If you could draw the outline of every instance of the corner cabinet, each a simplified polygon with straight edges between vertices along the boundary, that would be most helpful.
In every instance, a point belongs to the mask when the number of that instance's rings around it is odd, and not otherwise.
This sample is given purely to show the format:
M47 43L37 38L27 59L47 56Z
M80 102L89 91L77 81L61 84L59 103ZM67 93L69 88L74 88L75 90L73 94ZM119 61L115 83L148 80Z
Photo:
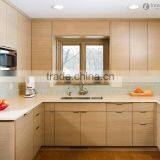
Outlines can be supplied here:
M32 111L28 113L27 113L23 116L17 120L16 121L16 160L32 160L33 156L33 111Z

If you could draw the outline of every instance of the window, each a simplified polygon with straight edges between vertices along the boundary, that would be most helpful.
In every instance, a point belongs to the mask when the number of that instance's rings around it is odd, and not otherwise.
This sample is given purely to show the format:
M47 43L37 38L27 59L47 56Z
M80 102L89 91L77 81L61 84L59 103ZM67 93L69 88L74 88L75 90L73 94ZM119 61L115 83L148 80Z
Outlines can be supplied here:
M83 73L86 75L91 75L95 76L98 75L102 77L104 73L104 71L109 69L109 39L83 39L79 38L75 39L65 38L58 38L57 41L57 69L59 72L63 72L64 76L68 76L69 75L72 77L78 74Z

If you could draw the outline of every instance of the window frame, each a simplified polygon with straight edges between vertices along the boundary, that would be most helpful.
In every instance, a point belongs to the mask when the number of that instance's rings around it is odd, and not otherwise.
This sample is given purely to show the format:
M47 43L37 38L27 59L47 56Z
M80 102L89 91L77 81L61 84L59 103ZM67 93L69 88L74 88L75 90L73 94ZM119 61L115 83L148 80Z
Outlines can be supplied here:
M86 46L89 45L103 45L103 70L104 74L106 70L108 74L109 66L109 39L108 37L106 38L100 38L96 39L90 38L56 38L56 53L57 51L56 58L56 70L59 74L60 73L63 71L63 45L79 45L80 47L80 73L86 73Z

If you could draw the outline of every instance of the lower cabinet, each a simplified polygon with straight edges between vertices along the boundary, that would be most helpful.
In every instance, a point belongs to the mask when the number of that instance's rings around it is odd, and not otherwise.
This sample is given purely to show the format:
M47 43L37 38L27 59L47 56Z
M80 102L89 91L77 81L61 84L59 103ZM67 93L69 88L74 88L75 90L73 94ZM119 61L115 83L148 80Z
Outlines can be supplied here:
M80 113L76 111L74 112L55 112L55 145L58 146L80 146Z
M81 145L84 146L105 146L106 144L106 112L81 112Z
M42 103L41 105L37 106L33 111L34 120L34 124L33 128L34 132L34 156L36 156L36 155L39 150L42 145L43 147L44 141L44 108Z
M116 111L118 112L107 112L107 145L110 146L132 146L132 112L120 112Z
M160 151L160 103L157 107L157 146Z
M155 130L154 125L154 119L155 107L156 107L154 103L133 103L133 146L155 146L154 131Z
M54 103L45 103L45 109L44 124L44 146L54 146L55 142L54 143L55 139L54 141L55 134L54 136L55 131L54 133L55 127L55 107Z
M32 111L28 113L23 116L17 120L16 121L16 160L32 160L33 158L33 111Z
M60 104L56 104L55 111L55 145L58 146L105 146L106 144L106 104L104 103L97 103L99 104L93 103L69 103L65 104L64 103Z

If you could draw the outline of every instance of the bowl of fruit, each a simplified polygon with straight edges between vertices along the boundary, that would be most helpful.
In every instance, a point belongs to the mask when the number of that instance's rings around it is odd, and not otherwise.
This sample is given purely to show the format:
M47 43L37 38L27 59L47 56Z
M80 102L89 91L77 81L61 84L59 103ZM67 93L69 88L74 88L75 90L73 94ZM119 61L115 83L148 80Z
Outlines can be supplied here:
M6 100L4 99L0 99L0 111L1 111L5 109L9 106Z

